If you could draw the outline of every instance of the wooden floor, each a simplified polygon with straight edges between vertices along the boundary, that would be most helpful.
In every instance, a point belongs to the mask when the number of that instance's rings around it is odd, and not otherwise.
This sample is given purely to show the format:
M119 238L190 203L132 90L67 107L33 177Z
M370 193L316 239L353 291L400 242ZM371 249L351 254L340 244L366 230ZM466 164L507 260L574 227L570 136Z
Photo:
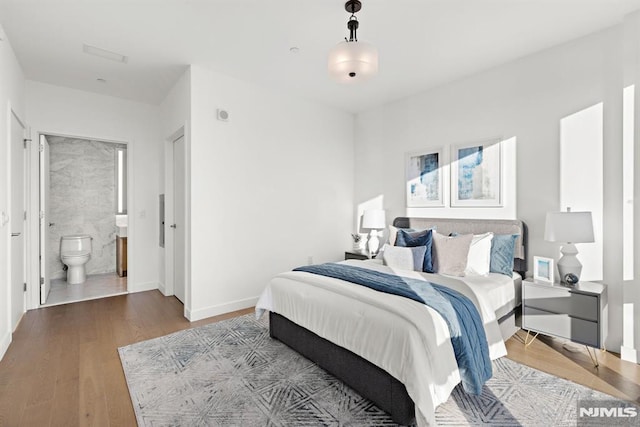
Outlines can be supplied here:
M253 311L249 309L192 323L183 318L183 306L175 297L165 297L158 291L150 291L39 309L27 312L21 321L13 337L13 341L0 364L0 426L131 426L137 425L117 350L118 347L168 334L177 331L206 324Z
M135 426L135 418L117 351L118 347L185 329L252 312L250 309L192 323L183 318L183 305L173 297L165 297L157 290L28 311L14 334L13 342L0 364L0 426L62 426L89 425ZM571 353L562 349L561 343L549 338L538 339L526 349L516 337L507 342L509 358L624 399L640 402L640 366L622 361L611 353L599 352L600 368L594 368L586 352Z
M619 398L640 404L640 365L620 360L619 355L605 351L596 351L599 367L595 367L589 356L585 347L570 343L571 347L576 348L576 352L569 351L563 348L563 344L567 341L540 335L529 347L525 347L522 341L526 334L520 330L517 335L507 341L508 358L515 361L603 392Z

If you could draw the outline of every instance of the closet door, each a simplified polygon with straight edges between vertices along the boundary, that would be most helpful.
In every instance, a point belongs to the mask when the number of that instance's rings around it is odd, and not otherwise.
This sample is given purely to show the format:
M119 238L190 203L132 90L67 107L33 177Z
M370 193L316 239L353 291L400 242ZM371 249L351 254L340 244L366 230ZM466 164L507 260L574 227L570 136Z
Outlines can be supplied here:
M186 277L186 231L185 227L186 221L186 162L185 141L183 136L174 141L173 145L174 157L174 222L171 226L174 234L174 294L180 301L185 302Z

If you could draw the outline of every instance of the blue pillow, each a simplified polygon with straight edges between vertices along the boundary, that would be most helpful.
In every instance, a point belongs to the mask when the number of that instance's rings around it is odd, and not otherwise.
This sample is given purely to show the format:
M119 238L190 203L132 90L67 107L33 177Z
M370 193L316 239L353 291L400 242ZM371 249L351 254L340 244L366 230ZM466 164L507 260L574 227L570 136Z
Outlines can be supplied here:
M518 234L513 235L494 235L491 246L490 263L490 272L500 273L505 275L512 276L513 272L515 244Z
M426 250L424 255L423 272L433 273L432 252L432 231L431 229L419 231L409 232L399 228L396 240L395 246L410 247L425 246Z

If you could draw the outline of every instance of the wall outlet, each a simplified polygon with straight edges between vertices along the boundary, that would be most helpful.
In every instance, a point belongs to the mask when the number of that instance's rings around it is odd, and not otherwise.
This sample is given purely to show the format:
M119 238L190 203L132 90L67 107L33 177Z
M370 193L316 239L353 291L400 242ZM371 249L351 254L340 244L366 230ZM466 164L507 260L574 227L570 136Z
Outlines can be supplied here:
M309 255L311 256L308 256L307 265L313 265L313 256Z

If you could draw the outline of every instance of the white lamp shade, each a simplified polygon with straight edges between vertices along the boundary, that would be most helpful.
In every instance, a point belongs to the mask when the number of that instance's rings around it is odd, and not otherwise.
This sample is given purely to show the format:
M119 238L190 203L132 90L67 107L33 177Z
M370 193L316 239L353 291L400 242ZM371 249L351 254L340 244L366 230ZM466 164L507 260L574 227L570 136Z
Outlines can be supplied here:
M548 212L546 218L545 231L544 240L552 242L581 243L587 243L594 242L594 232L591 212Z
M331 77L338 82L347 83L362 81L367 79L377 74L378 68L378 54L377 50L372 44L361 41L357 41L349 42L345 41L338 44L330 51L328 59L328 70Z
M367 229L384 229L386 226L386 220L385 211L376 209L377 210L365 210L363 216L362 224L362 228Z

